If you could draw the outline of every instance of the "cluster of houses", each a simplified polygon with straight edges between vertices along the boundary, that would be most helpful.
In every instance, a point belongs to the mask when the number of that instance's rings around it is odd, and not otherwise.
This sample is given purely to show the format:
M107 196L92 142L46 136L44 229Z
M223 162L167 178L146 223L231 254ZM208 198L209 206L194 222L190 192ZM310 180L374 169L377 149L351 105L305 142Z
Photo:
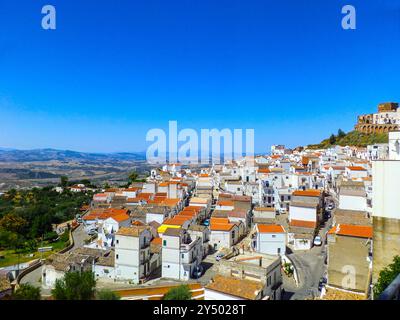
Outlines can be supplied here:
M322 150L288 149L283 146L273 146L269 155L243 158L201 168L174 163L153 170L145 182L135 182L127 188L110 188L95 194L92 203L81 220L87 232L93 235L91 242L66 254L56 254L46 261L42 276L42 284L47 287L53 287L56 279L71 270L92 270L97 278L109 281L123 281L139 285L156 278L183 281L200 278L204 273L203 260L212 258L217 273L205 287L205 298L210 299L280 299L282 295L282 264L289 249L293 252L312 250L319 235L327 249L327 284L333 287L348 289L343 281L344 270L349 266L355 269L355 282L350 289L359 292L368 292L372 275L373 210L374 199L372 160L399 157L398 133L393 133L387 146L374 148L336 147ZM331 224L326 234L320 234L326 223Z

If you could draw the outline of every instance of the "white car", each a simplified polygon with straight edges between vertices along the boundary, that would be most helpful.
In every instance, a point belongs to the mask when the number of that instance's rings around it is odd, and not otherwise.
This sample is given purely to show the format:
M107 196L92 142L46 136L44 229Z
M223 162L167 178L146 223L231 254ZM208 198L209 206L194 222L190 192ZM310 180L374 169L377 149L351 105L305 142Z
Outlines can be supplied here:
M322 245L322 241L320 236L316 236L313 243L314 243L315 246L320 246Z
M220 261L224 256L224 254L223 253L219 253L215 256L215 260L218 261Z
M328 210L330 211L334 209L334 204L332 203L330 203L327 207Z

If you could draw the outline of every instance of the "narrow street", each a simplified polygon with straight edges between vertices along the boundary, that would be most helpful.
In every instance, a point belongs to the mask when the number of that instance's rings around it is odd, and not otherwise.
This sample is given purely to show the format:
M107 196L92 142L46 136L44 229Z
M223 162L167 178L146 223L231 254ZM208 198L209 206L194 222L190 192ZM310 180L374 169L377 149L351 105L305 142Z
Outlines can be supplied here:
M47 296L45 295L50 295L50 291L51 290L42 288L41 280L42 274L42 270L43 266L38 267L38 268L27 274L21 279L20 283L23 284L29 283L30 284L37 287L41 287L42 293L42 295ZM75 248L83 247L84 243L84 240L88 237L84 229L83 225L80 225L78 228L73 231L74 245L72 249L77 249Z
M288 258L292 261L297 271L299 283L298 287L294 286L291 282L284 280L284 287L286 292L285 297L286 299L295 300L302 300L319 296L319 282L327 272L326 267L327 250L326 235L330 228L332 221L332 215L322 226L319 232L323 244L320 246L314 246L308 251L304 251L294 252L287 254Z

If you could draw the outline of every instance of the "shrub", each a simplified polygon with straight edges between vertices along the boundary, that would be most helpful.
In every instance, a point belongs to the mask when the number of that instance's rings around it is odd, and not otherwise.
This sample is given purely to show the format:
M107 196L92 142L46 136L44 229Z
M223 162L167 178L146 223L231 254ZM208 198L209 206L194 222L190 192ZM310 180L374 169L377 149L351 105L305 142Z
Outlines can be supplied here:
M180 285L180 286L172 288L166 293L163 299L166 300L191 300L192 296L189 286L185 285Z

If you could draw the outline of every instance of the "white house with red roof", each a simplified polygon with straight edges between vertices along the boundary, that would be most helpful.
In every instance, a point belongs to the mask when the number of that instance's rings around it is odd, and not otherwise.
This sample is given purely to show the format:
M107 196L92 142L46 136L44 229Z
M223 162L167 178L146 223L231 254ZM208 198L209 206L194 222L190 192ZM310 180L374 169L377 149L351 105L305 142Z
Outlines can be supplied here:
M230 248L238 242L239 238L239 227L237 224L233 223L227 218L210 218L210 231L211 229L210 238L210 243L213 247L215 251L221 248Z
M344 176L350 179L359 179L368 177L368 170L363 167L364 166L349 166L345 168L345 171Z
M255 228L256 232L253 241L252 245L254 249L258 252L265 254L274 255L283 255L286 253L287 235L286 230L280 225L276 225L256 224Z

